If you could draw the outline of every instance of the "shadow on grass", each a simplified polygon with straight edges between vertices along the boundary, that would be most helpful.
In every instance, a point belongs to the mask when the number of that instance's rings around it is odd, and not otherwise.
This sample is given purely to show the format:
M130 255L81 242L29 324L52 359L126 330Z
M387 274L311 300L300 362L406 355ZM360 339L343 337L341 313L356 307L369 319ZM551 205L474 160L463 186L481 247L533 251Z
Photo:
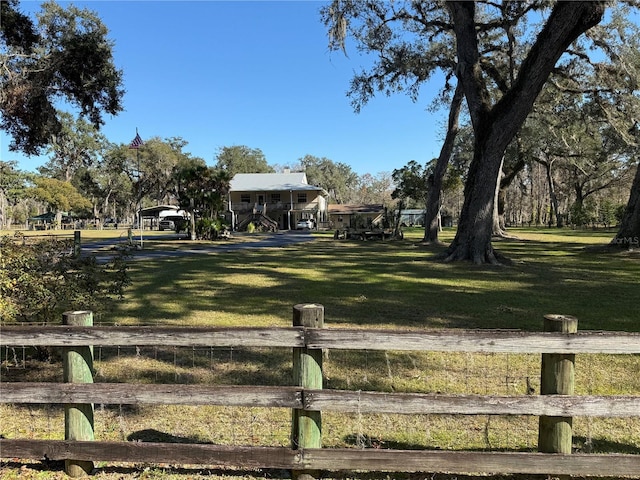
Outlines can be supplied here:
M93 470L92 475L100 478L121 480L127 478L166 478L190 480L197 479L204 479L209 477L218 478L222 477L230 480L261 479L291 479L291 471L279 469L262 469L250 470L211 468L191 468L175 466L157 465L150 464L141 466L110 466L98 467ZM9 478L49 478L54 475L58 478L70 478L63 475L65 461L56 461L44 460L40 462L33 461L27 462L19 462L12 460L5 462L0 460L0 478L5 478L2 473L7 470L15 471L16 475ZM28 476L31 472L35 473L33 477Z
M575 453L622 454L640 454L640 448L632 444L616 442L598 438L587 439L586 437L578 436L574 436L573 441ZM399 441L381 438L375 438L365 434L349 434L343 438L345 444L363 448L401 450L441 450L441 447ZM535 449L528 448L512 449L490 448L473 448L460 451L493 452L535 452Z
M173 435L153 429L145 429L134 432L127 436L127 441L157 443L170 443L193 444L211 444L211 442L202 440L202 439L195 437L186 437Z
M576 447L577 445L577 451L581 453L583 452L587 453L599 453L606 454L610 453L627 454L640 454L640 447L625 443L616 442L600 438L594 438L588 439L582 436L573 436L573 442Z
M385 242L338 242L321 240L283 248L267 248L189 258L162 259L156 262L136 262L132 267L133 284L127 293L128 301L114 320L121 314L140 324L152 325L197 323L216 325L219 319L225 325L238 319L262 325L289 326L291 306L305 301L325 305L327 326L364 326L392 328L516 328L541 331L543 316L549 312L576 315L581 321L581 329L638 330L636 305L631 300L637 287L638 264L637 260L585 251L588 244L573 242L542 242L530 240L501 240L495 246L514 262L508 267L477 266L466 263L444 264L434 261L435 256L446 247L424 248L411 241Z

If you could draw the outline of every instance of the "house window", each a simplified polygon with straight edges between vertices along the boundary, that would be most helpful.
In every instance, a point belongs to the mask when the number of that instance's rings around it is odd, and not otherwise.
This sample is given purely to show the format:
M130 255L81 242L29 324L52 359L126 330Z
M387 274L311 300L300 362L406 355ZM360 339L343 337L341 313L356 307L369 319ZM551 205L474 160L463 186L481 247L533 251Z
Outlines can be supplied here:
M244 203L250 203L251 201L251 199L250 194L241 194L240 199L241 202Z
M280 203L281 201L281 194L279 193L272 193L271 196L271 202L274 203Z
M303 193L298 193L297 196L297 202L300 203L307 203L307 193L305 192Z

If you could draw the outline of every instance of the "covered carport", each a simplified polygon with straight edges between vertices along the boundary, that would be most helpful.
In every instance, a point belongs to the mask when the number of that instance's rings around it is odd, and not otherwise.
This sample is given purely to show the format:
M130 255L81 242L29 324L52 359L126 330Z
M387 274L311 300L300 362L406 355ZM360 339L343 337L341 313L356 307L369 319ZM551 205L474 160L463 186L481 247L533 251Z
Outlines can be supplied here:
M149 207L141 209L140 212L143 226L152 229L157 228L161 218L168 216L178 216L183 217L184 212L180 211L178 206L170 205L159 205L157 206Z

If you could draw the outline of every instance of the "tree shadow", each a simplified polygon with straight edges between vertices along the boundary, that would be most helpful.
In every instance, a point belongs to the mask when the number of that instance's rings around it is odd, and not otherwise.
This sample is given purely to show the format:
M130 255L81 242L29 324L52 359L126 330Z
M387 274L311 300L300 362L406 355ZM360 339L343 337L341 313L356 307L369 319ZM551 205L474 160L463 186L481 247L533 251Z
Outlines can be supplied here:
M177 476L187 479L202 478L208 477L217 478L221 477L233 479L247 478L258 479L291 479L291 471L280 469L266 469L244 470L201 467L203 468L194 468L175 466L158 465L157 469L160 476L152 478L167 478ZM0 474L6 469L21 473L15 475L28 475L28 472L38 472L37 478L47 478L55 472L64 472L65 460L55 461L45 459L40 461L35 460L20 462L14 460L0 461ZM97 476L118 476L118 478L143 478L142 471L145 466L138 465L134 466L111 465L96 467L91 474ZM149 470L153 470L155 466L149 465Z
M612 441L601 438L587 438L583 436L573 436L573 442L577 453L601 453L606 454L610 453L625 454L640 454L640 447L631 444Z
M640 454L640 447L631 444L612 441L600 438L593 438L589 439L583 436L573 436L574 453L623 454ZM389 439L372 437L367 434L353 433L343 437L343 441L348 445L355 446L361 448L399 450L442 450L440 447L422 444L403 442ZM535 449L527 448L512 449L500 448L471 448L463 451L490 452L535 452Z
M205 441L196 437L189 437L177 436L154 429L144 429L132 433L127 436L127 441L157 443L170 443L193 444L210 444L213 442Z

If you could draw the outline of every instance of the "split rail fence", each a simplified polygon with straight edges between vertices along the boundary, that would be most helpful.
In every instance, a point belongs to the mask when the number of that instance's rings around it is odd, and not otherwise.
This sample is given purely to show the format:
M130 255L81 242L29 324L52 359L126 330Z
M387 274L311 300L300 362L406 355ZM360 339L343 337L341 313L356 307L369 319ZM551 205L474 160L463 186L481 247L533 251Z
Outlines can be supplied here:
M0 346L51 346L63 348L64 383L2 382L0 400L5 403L65 404L65 440L0 439L0 457L64 460L67 473L76 476L92 470L94 461L216 465L223 468L291 469L294 476L322 471L365 471L572 475L640 477L640 454L571 454L573 416L610 417L640 417L640 396L573 395L575 354L640 354L640 333L578 331L575 317L546 315L544 332L500 331L493 330L417 331L324 328L324 307L316 304L294 305L292 328L92 327L92 312L68 312L63 315L63 326L28 327L4 326L0 336ZM322 387L322 349L373 350L542 354L541 395L502 396L426 394L328 390ZM322 411L465 415L526 415L539 417L538 453L338 448L322 448ZM157 345L180 347L280 347L293 349L293 386L228 386L153 384L138 388L131 384L92 383L92 346L153 346ZM153 404L242 406L292 408L291 447L228 446L197 444L93 441L93 404Z

